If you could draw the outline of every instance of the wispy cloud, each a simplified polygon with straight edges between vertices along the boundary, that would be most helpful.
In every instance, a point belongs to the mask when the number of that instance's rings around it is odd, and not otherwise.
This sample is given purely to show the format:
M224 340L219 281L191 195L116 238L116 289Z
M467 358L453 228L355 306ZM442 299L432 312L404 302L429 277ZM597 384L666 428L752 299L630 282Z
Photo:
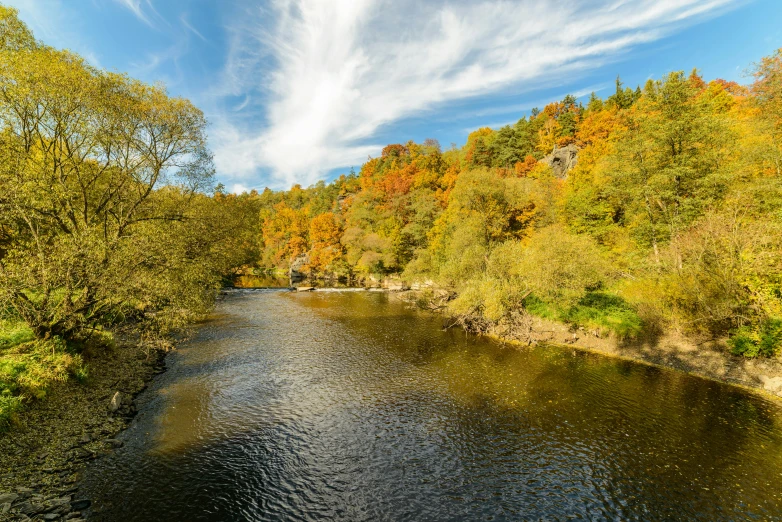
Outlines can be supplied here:
M207 39L194 27L188 22L187 16L184 13L180 18L181 23L191 32L203 41L207 43Z
M225 89L235 96L244 95L253 84L265 95L267 123L262 129L249 130L228 119L218 119L212 134L219 171L249 184L261 170L268 174L276 186L313 182L331 169L358 163L381 148L371 141L381 126L454 101L513 88L517 93L538 82L575 74L610 60L640 44L650 42L735 4L730 0L593 0L589 2L493 1L478 2L391 0L276 0L271 11L256 11L235 35L223 79ZM264 59L275 65L270 73L258 72Z
M62 0L0 0L0 3L10 5L18 9L21 17L32 30L36 37L55 47L68 48L79 53L93 66L101 67L101 62L95 50L91 48L84 37L83 33L77 29L81 20L79 13L73 10L70 5L64 5Z
M165 21L156 10L151 0L115 0L115 1L129 10L141 21L147 25L154 28L157 26L153 20Z

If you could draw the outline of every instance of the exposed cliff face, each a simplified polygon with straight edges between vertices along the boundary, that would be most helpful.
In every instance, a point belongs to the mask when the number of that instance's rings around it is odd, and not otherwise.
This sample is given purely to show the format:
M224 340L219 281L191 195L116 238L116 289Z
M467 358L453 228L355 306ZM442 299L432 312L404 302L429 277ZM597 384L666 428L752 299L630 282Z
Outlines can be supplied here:
M555 148L552 153L543 158L541 161L551 167L556 177L562 179L566 178L568 172L576 165L579 148L572 144L561 148Z
M309 265L310 262L309 255L305 253L298 256L291 262L289 270L289 277L291 281L300 281L304 279L308 276L308 272L304 272L304 268Z

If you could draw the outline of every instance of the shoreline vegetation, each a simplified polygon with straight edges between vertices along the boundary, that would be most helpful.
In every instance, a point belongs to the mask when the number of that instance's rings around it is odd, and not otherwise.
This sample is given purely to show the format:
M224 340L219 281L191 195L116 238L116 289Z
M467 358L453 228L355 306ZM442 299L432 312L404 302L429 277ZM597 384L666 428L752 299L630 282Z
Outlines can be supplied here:
M162 366L161 358L179 333L209 314L222 288L242 278L283 275L301 286L311 280L415 291L399 294L423 309L443 314L449 326L519 344L542 342L570 345L665 366L782 394L782 49L754 64L748 86L676 71L634 89L617 82L612 96L557 100L500 129L481 128L470 134L465 144L444 150L436 140L389 145L355 171L307 187L228 194L216 180L204 114L193 103L123 74L98 69L71 51L54 49L35 39L13 9L0 5L0 456L0 518L80 513L89 506L75 496L79 466L117 444L113 436L127 424L135 409L133 398Z

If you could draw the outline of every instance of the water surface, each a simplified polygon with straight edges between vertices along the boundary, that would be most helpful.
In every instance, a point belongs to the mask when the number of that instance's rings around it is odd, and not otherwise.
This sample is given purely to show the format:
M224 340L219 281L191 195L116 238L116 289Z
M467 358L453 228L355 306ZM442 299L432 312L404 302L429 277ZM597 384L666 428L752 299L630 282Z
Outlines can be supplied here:
M200 327L195 338L169 357L168 368L138 400L140 413L122 437L126 446L92 464L83 493L94 500L94 520L121 521L345 520L697 520L780 519L782 510L782 414L779 405L740 389L670 371L566 349L543 347L518 350L454 330L442 331L440 318L410 310L385 294L369 292L320 292L236 291L219 304L215 317Z

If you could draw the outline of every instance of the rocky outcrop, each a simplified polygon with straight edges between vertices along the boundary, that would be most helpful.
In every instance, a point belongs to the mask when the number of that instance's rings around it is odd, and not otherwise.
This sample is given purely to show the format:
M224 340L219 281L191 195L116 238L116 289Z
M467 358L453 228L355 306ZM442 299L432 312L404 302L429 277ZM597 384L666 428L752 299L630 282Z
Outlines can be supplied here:
M300 281L304 279L309 275L303 271L305 266L309 265L310 261L308 254L305 253L298 256L291 262L289 270L289 277L292 282Z
M551 167L556 177L562 179L566 178L568 173L576 165L579 148L572 144L560 148L555 147L552 153L544 157L541 161Z

